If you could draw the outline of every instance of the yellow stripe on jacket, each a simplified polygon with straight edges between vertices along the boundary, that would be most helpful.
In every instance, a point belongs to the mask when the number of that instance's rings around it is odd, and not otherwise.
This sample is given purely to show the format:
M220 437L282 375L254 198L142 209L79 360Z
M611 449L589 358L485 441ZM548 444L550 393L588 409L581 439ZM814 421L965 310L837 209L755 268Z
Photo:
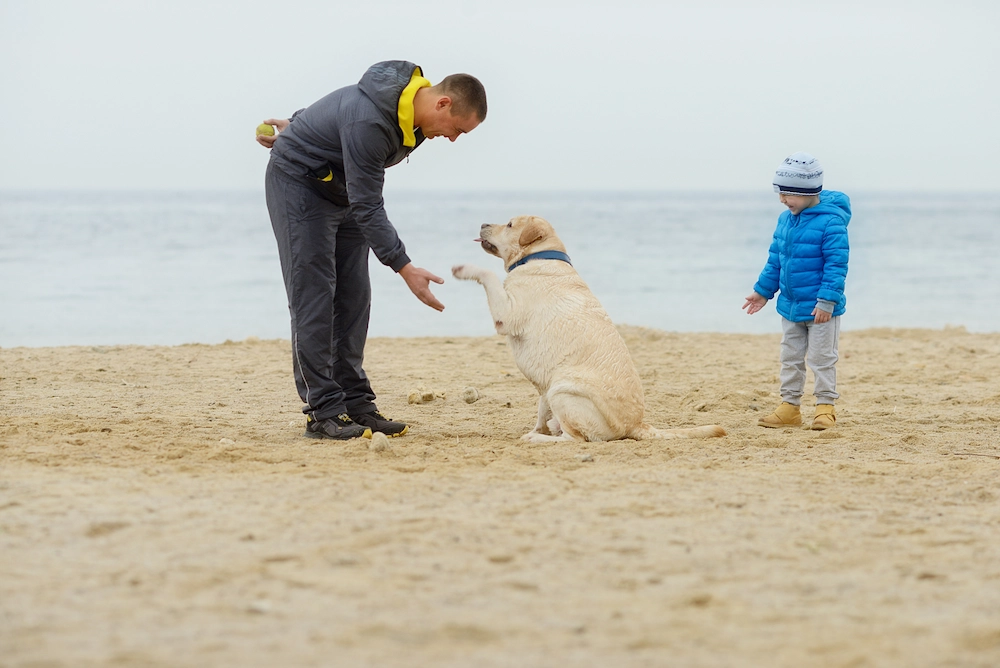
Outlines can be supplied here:
M410 81L401 94L398 105L398 122L403 134L403 145L409 147L413 147L417 144L414 132L414 99L418 89L432 86L430 81L423 77L420 67L416 67Z

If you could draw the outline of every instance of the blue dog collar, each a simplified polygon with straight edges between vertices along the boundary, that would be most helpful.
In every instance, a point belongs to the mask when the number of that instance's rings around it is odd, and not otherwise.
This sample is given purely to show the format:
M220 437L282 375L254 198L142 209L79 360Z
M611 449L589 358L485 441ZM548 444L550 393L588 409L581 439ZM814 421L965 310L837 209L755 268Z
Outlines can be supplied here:
M559 251L553 251L542 251L527 255L507 268L508 273L514 269L532 260L549 259L560 260L572 265L569 257L566 253Z

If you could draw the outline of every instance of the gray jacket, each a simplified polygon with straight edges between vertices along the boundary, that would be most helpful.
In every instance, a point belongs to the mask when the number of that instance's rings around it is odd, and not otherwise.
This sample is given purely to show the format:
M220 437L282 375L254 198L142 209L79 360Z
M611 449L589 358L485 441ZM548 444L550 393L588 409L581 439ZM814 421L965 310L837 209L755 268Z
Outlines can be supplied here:
M410 262L404 246L384 209L382 194L385 169L401 161L425 139L419 129L415 129L416 147L405 147L398 117L398 103L417 66L406 61L385 61L371 66L357 84L338 89L294 114L288 127L280 133L272 149L274 165L290 175L314 178L330 200L349 207L379 261L397 271Z

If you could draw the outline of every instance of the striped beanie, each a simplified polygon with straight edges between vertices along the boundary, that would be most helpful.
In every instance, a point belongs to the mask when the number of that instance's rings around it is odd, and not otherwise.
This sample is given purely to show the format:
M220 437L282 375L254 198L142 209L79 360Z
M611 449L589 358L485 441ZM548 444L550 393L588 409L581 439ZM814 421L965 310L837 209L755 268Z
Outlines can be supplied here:
M817 195L822 191L823 169L816 157L804 152L797 152L787 157L775 172L773 185L775 192L784 194L799 195Z

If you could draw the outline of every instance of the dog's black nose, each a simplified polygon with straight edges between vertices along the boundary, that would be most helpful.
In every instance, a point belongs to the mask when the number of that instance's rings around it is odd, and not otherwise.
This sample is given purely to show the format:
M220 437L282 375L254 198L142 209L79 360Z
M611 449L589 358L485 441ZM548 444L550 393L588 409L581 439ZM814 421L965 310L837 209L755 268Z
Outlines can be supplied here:
M489 223L485 223L481 225L481 230L484 229L485 229L491 225Z

